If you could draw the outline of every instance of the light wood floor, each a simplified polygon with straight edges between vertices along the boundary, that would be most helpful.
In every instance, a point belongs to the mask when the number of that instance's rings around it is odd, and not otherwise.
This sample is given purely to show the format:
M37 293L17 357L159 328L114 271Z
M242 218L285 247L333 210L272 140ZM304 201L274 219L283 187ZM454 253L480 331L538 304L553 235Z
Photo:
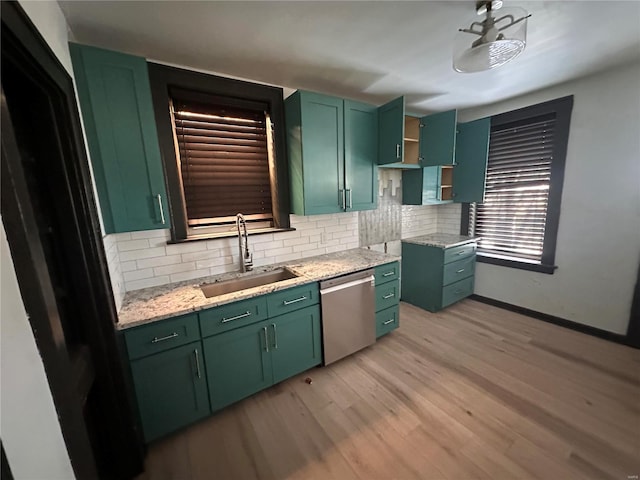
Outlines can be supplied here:
M486 479L537 478L555 480L586 478L597 479L625 479L640 475L640 351L635 350L467 299L435 315L401 303L401 327L371 347L329 367L314 369L243 401L202 422L151 445L146 462L146 472L139 479L363 479ZM314 380L310 386L303 381L308 376Z

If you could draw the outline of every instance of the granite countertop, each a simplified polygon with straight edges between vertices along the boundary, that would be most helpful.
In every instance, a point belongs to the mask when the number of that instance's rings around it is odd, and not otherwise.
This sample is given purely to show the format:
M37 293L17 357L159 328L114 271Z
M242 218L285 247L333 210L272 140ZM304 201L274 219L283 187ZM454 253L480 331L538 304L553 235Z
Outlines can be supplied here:
M121 330L163 319L225 304L308 283L315 282L399 260L399 257L362 248L358 248L312 257L295 261L285 262L256 268L248 273L234 272L211 276L128 292L125 296L122 308L118 315L119 321L116 328ZM213 297L206 298L199 287L203 284L219 282L274 270L285 268L298 276L295 278Z
M482 237L474 236L467 236L455 234L441 233L435 233L431 234L408 238L402 240L402 242L435 247L444 248L448 248L476 241L477 241Z

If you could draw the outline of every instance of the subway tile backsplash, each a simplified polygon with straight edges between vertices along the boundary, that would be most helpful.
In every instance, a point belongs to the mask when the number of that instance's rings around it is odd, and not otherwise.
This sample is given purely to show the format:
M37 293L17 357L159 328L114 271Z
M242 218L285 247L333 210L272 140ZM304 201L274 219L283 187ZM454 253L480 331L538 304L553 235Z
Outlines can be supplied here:
M106 235L104 241L116 306L120 309L124 295L128 291L211 275L239 270L238 242L237 237L168 245L169 229ZM379 228L375 234L360 235L359 228L363 228L363 217L357 212L309 216L291 215L291 225L295 231L249 236L249 242L255 266L288 261L364 246L383 251L384 243L366 245L366 237L384 241L385 237ZM460 222L460 205L454 204L438 206L406 206L398 205L401 224L401 239L441 231L453 233L459 232ZM388 239L387 252L400 255L400 242L397 238L397 227L391 224L393 236ZM376 221L375 211L367 214L367 221Z

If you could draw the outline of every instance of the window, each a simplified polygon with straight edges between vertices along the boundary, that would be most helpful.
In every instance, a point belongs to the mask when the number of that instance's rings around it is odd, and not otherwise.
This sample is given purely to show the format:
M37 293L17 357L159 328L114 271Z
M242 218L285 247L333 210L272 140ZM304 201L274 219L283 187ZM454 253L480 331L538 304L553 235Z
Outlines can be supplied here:
M173 121L179 175L182 186L187 219L189 236L200 235L204 232L224 231L235 224L236 214L242 212L250 227L257 228L273 227L270 169L272 154L270 117L265 107L252 109L228 107L213 103L200 103L181 99L182 94L172 94L171 110Z
M469 232L481 237L478 248L478 261L550 273L554 271L556 237L558 228L565 158L573 96L560 99L492 117L484 204L471 204L468 209L468 220Z
M288 173L284 145L284 121L282 89L214 76L150 63L149 72L159 139L164 162L172 221L172 242L236 235L236 213L243 213L250 233L289 229Z

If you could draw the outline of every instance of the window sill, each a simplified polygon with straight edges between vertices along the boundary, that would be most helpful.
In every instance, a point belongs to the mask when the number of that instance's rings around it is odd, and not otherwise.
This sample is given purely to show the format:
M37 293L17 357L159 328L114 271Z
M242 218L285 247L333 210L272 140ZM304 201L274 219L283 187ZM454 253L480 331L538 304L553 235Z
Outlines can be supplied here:
M205 241L224 238L231 238L239 236L235 230L222 233L211 233L193 236L183 239L172 239L167 241L167 244L177 244L201 241ZM249 230L247 232L249 236L275 233L282 232L295 231L295 228L272 228L265 228L261 229Z
M525 270L548 274L553 274L558 267L554 265L546 265L529 262L512 258L507 258L489 254L486 254L482 252L477 252L476 258L477 262Z

